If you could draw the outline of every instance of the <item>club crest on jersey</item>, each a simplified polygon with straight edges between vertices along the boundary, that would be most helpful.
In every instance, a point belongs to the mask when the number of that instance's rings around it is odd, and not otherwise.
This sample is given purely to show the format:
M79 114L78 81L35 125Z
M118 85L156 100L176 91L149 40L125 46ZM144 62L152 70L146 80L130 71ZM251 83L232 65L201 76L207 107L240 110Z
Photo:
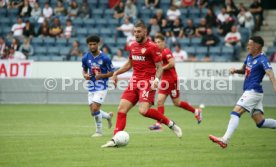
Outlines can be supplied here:
M142 55L143 54L146 52L146 48L142 48L141 51Z
M253 64L256 64L257 62L257 60L255 60L254 59Z
M98 64L102 65L104 63L102 62L104 61L100 60L99 59Z

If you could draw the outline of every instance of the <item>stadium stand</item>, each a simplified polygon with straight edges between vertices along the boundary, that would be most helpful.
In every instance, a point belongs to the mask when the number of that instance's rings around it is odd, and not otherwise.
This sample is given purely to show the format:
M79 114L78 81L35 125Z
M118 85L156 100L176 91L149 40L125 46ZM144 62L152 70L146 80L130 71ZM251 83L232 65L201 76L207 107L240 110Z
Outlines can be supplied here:
M80 43L83 50L85 50L86 44L86 37L92 34L98 34L112 51L112 55L120 48L125 48L126 42L126 37L115 38L116 33L115 29L122 24L123 20L118 20L113 18L114 10L109 8L109 0L94 0L88 2L91 12L90 18L86 18L78 17L72 18L73 28L76 34L69 39L61 37L42 37L36 36L31 39L31 45L35 48L34 55L28 58L37 61L61 61L65 60L64 57L67 52L67 47L71 46L72 41L77 39ZM201 46L201 38L193 36L192 38L183 37L175 41L178 43L187 51L189 55L195 55L200 62L204 56L209 55L213 61L231 61L231 54L233 54L233 49L225 46L224 41L224 37L219 35L217 31L217 27L212 28L214 34L220 38L220 43L216 46L207 49L206 47ZM15 24L18 17L19 11L17 8L10 8L6 7L0 9L0 13L1 17L0 22L0 35L5 38L7 45L9 45L11 28L13 24ZM200 8L196 6L193 7L185 8L183 7L179 9L181 13L180 19L182 20L182 26L185 27L187 19L192 19L196 27L199 23L201 18L205 18L208 8ZM155 17L156 9L144 8L144 1L135 1L138 13L138 18L148 24L152 17ZM244 49L251 33L250 30L240 25L238 30L241 34L241 38L242 48ZM210 0L208 6L213 8L217 15L220 11L220 7L224 5L224 0ZM171 0L160 0L159 8L163 9L164 19L167 11L171 5ZM65 28L67 16L57 16L53 15L48 21L51 26L53 23L52 19L58 17L60 20L63 28ZM24 21L29 20L35 27L36 34L42 21L35 20L29 17L23 17ZM50 7L55 8L57 2L53 0L37 0L42 10L45 3L50 1ZM276 39L274 42L274 46L269 47L267 51L268 55L269 55L276 51ZM66 9L71 5L66 1L62 1L63 4ZM229 15L236 21L235 24L238 24L236 15ZM80 5L82 0L75 1ZM21 43L23 42L23 38L19 38ZM124 51L124 55L127 55L127 51ZM170 31L169 27L166 28ZM6 57L2 57L3 60ZM161 28L161 23L159 23Z

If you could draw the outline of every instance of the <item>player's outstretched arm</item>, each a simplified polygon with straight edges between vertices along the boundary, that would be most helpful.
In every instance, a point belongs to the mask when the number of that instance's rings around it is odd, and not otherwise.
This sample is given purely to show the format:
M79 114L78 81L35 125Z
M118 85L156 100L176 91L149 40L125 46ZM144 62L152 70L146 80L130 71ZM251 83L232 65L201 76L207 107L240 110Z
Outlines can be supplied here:
M116 75L116 76L126 72L129 71L132 67L132 63L130 59L128 59L128 61L121 67L116 71L114 72L113 76Z
M169 69L174 67L175 66L175 62L174 58L170 58L169 60L168 58L168 64L162 67L164 71L165 70L169 70Z
M128 71L132 68L132 62L129 58L128 61L121 67L116 71L114 72L111 78L111 81L112 79L114 84L116 87L117 80L118 82L117 76Z
M270 79L272 83L275 94L276 92L276 81L274 73L272 69L268 69L267 71L266 69L266 73Z
M241 69L231 68L230 68L229 72L232 74L236 74L234 73L241 74L245 74L245 68L246 68L245 64L244 64Z

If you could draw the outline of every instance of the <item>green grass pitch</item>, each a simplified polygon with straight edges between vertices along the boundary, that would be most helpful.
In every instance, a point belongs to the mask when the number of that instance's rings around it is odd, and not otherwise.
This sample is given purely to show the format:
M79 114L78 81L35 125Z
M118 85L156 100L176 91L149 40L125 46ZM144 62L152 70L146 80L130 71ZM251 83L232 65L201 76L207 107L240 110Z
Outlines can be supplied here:
M229 113L233 107L206 107L204 111L204 118L202 124L198 125L195 120L193 114L171 106L166 106L166 115L170 118L176 121L183 130L184 135L182 139L178 139L166 126L162 132L151 132L146 128L155 121L139 115L136 107L130 111L128 116L126 130L130 135L130 142L128 146L120 148L101 148L99 147L112 137L113 129L107 129L107 124L105 120L103 121L104 127L104 137L98 138L90 138L95 129L94 121L91 117L87 105L6 105L0 104L0 167L109 167L202 167L274 167L276 164L276 134L275 130L268 129L258 130L248 114L245 114L241 119L240 124L227 149L223 149L209 141L208 135L212 134L220 136L224 133L229 119ZM276 118L276 108L265 108L266 117ZM103 105L104 111L112 111L116 112L117 106L113 105ZM116 116L113 120L113 124L115 124Z

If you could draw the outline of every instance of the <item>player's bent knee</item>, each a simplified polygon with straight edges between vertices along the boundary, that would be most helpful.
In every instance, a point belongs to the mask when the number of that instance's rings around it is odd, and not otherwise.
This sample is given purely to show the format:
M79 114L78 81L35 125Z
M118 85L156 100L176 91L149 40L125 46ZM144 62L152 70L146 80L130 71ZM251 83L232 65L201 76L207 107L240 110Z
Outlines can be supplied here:
M147 110L141 109L139 107L139 113L144 116L146 114Z
M92 106L94 105L90 106L90 110L92 114L93 113L99 111L100 108L96 106Z
M256 123L256 125L258 128L262 128L263 125L265 121L264 119L258 123Z
M180 106L179 101L173 101L173 102L175 106L179 106L179 104Z

